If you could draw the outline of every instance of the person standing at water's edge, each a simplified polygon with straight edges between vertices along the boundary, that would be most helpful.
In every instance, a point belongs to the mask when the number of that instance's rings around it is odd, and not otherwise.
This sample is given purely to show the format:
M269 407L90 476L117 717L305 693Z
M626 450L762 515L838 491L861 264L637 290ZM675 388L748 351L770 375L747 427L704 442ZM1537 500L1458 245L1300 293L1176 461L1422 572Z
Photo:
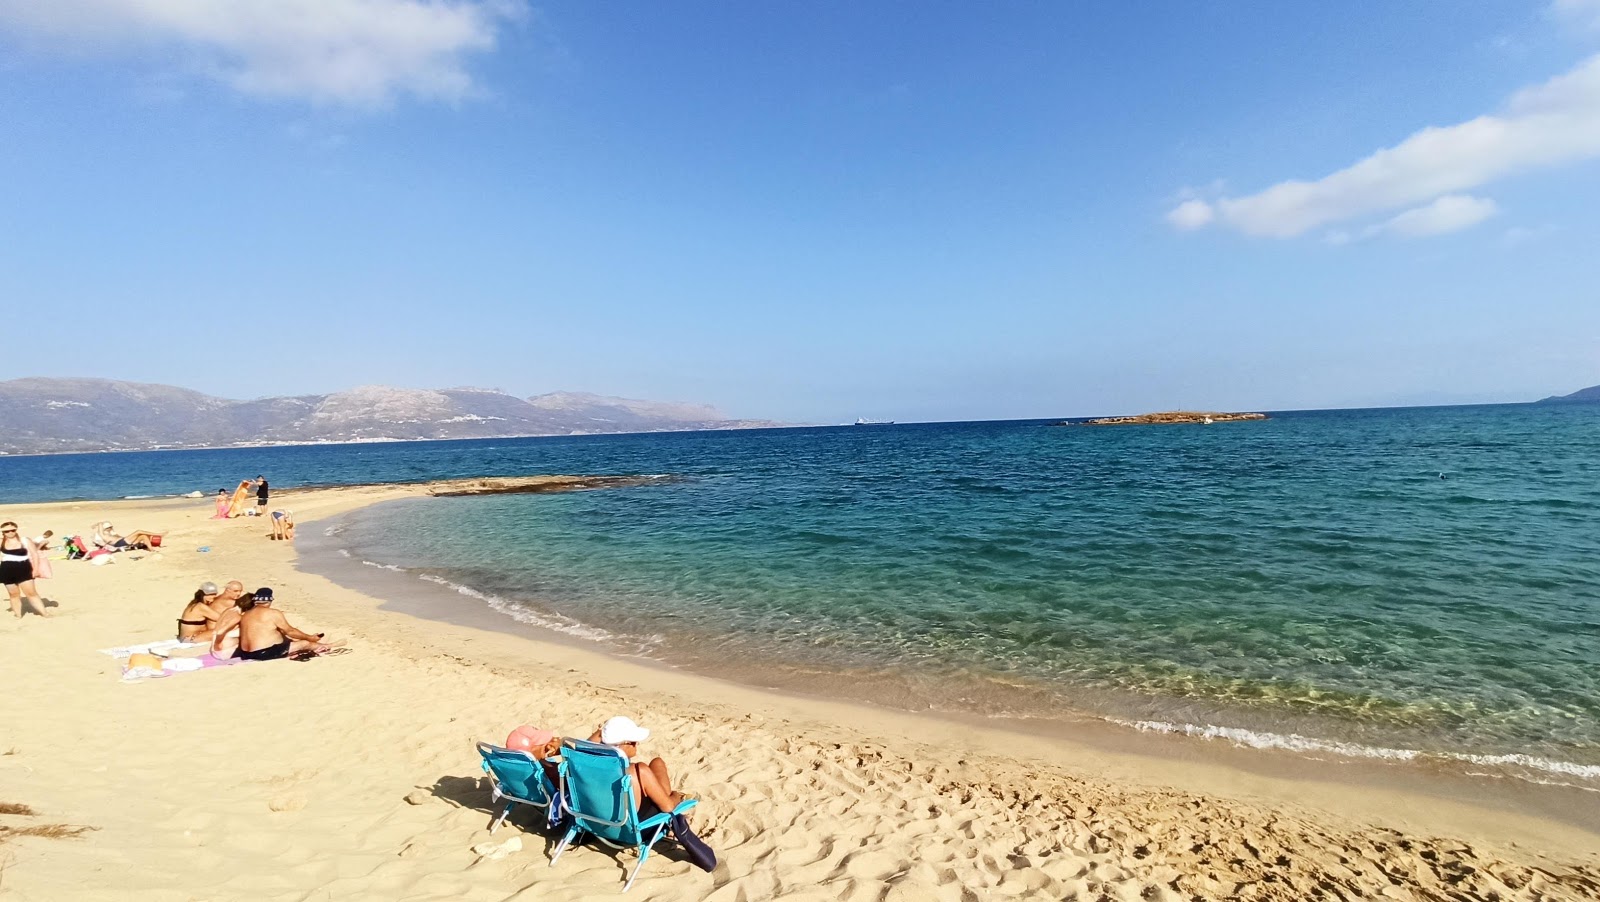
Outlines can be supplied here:
M265 515L267 511L269 492L269 487L268 482L263 475L259 475L256 479L257 513L258 516Z
M31 539L21 536L17 524L11 521L0 523L0 584L4 585L9 598L12 614L19 619L24 616L24 601L38 616L48 617L34 582L42 557Z

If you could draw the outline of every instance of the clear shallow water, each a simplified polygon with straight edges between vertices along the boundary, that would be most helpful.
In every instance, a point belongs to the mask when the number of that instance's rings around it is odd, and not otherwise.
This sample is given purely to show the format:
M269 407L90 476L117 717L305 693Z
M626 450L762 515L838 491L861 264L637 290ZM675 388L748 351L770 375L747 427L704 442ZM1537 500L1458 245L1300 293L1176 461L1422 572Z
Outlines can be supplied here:
M1322 754L1439 759L1474 771L1600 788L1600 405L1568 405L1315 412L1205 427L1060 428L1038 423L989 423L93 456L104 462L166 458L168 492L210 485L174 485L186 468L223 464L276 476L274 485L523 473L667 473L686 478L656 486L569 494L409 500L351 516L334 539L361 560L401 567L466 595L453 596L612 647L770 685L810 687L924 708L1032 718L1096 716L1142 728Z

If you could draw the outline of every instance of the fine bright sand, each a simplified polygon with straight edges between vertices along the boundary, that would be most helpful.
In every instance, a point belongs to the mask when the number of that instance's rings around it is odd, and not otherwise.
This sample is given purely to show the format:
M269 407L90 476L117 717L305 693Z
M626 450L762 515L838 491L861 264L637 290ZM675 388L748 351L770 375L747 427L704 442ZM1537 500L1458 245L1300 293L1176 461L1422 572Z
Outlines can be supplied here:
M821 900L1600 899L1600 836L1562 823L1398 790L1256 774L1191 757L1128 753L846 704L767 693L572 647L380 610L382 601L296 570L293 544L269 541L264 520L211 521L212 499L0 505L26 531L78 532L99 519L170 534L163 553L103 566L59 561L43 592L60 603L51 619L2 620L6 691L0 694L0 898L22 900L617 899L634 856L582 845L548 867L549 837L526 808L491 837L489 792L472 742L501 741L515 724L532 723L582 737L609 715L627 714L654 731L640 753L664 755L681 787L701 797L694 824L721 858L713 874L693 869L663 841L627 897L636 900ZM274 586L279 606L297 626L348 640L354 653L322 660L249 664L123 685L118 663L96 649L169 637L184 602L203 579ZM303 524L376 501L421 494L421 487L371 487L283 493ZM473 850L518 839L498 857Z

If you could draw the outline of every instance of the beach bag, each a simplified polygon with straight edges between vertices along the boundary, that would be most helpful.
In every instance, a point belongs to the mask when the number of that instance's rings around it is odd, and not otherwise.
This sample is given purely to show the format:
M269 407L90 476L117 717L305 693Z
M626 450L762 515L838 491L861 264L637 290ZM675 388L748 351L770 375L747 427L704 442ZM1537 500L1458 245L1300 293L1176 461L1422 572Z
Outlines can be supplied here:
M67 560L73 560L81 559L86 556L86 546L84 540L80 537L74 536L66 540L64 544L67 554Z

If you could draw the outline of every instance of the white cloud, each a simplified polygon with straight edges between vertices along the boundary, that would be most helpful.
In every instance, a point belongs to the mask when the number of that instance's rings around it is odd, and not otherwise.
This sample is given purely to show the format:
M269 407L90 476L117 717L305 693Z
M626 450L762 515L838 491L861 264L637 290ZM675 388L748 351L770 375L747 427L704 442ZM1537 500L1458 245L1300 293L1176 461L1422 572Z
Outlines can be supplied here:
M1211 222L1214 217L1214 210L1207 202L1196 199L1191 199L1180 204L1169 212L1166 217L1173 226L1182 230L1191 230L1203 227Z
M1249 196L1187 201L1169 212L1168 221L1181 228L1196 228L1212 220L1251 235L1288 238L1321 226L1431 202L1519 172L1600 156L1600 55L1595 55L1565 74L1515 94L1500 112L1450 126L1424 128L1393 147L1382 149L1350 166L1315 181L1285 181ZM1428 217L1415 209L1416 223Z
M250 95L308 99L315 102L359 106L380 106L403 94L425 99L456 100L470 95L476 88L464 65L467 55L493 50L499 27L524 15L522 0L45 0L0 0L0 28L46 47L79 53L141 51L163 53L177 48L186 67Z
M1407 237L1421 237L1443 234L1468 228L1484 221L1499 212L1497 205L1493 200L1465 195L1445 195L1426 205L1405 211L1382 223L1372 227L1374 234L1391 234Z

